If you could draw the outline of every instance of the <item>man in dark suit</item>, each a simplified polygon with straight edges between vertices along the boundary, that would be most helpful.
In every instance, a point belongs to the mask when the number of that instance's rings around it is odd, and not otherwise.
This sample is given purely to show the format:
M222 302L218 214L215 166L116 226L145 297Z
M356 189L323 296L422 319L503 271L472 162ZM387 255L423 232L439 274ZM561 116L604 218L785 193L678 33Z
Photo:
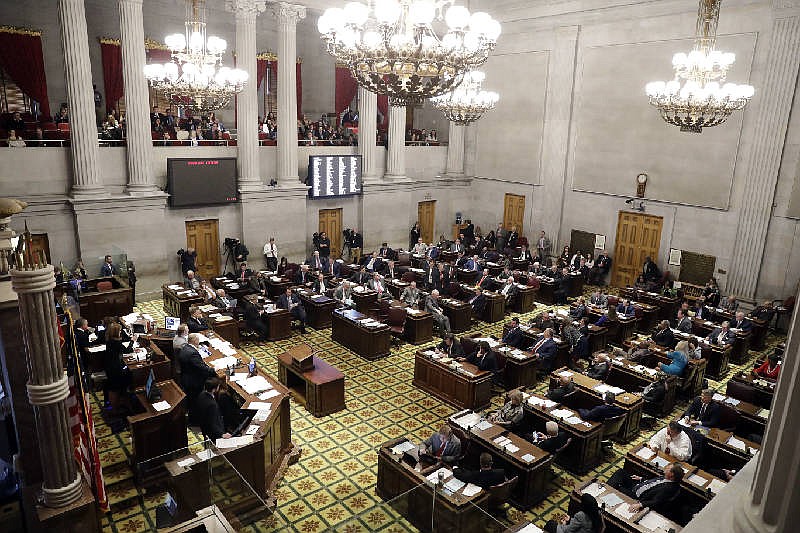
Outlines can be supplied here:
M735 335L729 328L729 321L722 321L721 327L717 327L707 336L706 340L716 345L724 346L733 343L735 339Z
M248 264L245 262L240 262L240 269L237 275L237 280L243 283L247 283L253 275L253 271L248 268Z
M508 307L513 303L516 296L519 291L514 282L513 276L506 279L505 283L503 287L500 291L500 294L504 297L506 306Z
M614 404L615 400L615 395L611 392L606 392L604 396L604 403L591 409L578 409L578 413L583 420L601 422L607 419L623 414L624 410Z
M187 321L187 325L190 333L197 333L208 330L209 327L204 319L200 310L197 306L191 306L189 310L190 315Z
M366 260L363 264L368 272L379 272L383 270L384 264L383 260L379 257L373 252Z
M554 325L553 321L547 311L542 311L536 318L529 320L529 326L537 329L543 331L548 328L553 329Z
M693 427L698 426L713 428L719 426L721 409L719 404L713 400L713 391L710 389L704 389L699 397L696 397L684 413L682 418L688 421L688 424Z
M320 251L315 251L312 255L308 260L308 264L312 270L325 272L329 271L329 258L321 255Z
M527 246L523 245L520 254L517 258L518 260L523 261L528 261L529 263L533 261L533 257L530 251Z
M516 248L518 242L519 236L516 226L512 226L511 230L508 235L506 247L512 250Z
M675 329L676 329L682 332L691 334L692 330L692 322L690 318L686 315L682 309L678 309L676 318L675 323Z
M425 272L424 276L425 280L425 287L430 291L441 287L440 273L438 268L434 261L430 260L425 266Z
M351 253L355 260L360 259L361 255L361 251L363 247L363 235L359 233L357 229L353 229L350 239Z
M313 287L313 292L320 294L325 294L327 289L331 288L330 284L325 282L324 274L321 272L317 275L317 279L314 280Z
M287 286L285 293L279 297L278 307L289 310L294 318L300 321L300 329L302 334L306 334L306 327L307 315L298 296L292 292L291 288Z
M570 309L569 314L572 320L579 320L586 315L586 309L585 300L583 296L579 296L577 300L575 307Z
M659 324L655 333L650 337L659 346L671 349L675 346L676 342L674 335L669 326L669 322L663 319Z
M680 491L680 484L684 474L682 467L677 463L672 463L664 468L663 477L644 480L641 476L632 475L622 469L614 473L608 482L609 485L638 500L639 504L631 507L630 511L637 512L643 507L647 507L661 513L665 510L664 505L674 499Z
M475 290L475 295L471 297L468 301L472 308L472 312L473 316L477 317L481 317L486 304L486 297L483 293L483 291L479 286Z
M224 421L216 398L219 392L220 381L215 377L207 379L204 385L204 390L198 394L194 404L194 418L199 424L205 438L214 442L220 438L231 438L230 434L225 432Z
M629 300L624 300L618 304L616 310L617 314L626 317L631 317L635 316L635 307L631 304Z
M463 241L466 246L471 246L475 241L475 236L474 225L471 220L467 219L466 222L467 226L463 230L463 237L464 235Z
M489 274L489 269L484 269L481 274L481 275L477 280L474 287L478 287L484 290L489 289L492 283L491 278Z
M236 301L228 296L223 289L218 289L216 292L217 297L211 303L217 307L224 310L232 309L236 307Z
M446 334L443 338L442 342L437 346L436 350L447 355L449 357L454 358L463 357L464 351L460 342L451 334Z
M107 254L104 259L104 263L101 267L101 271L100 273L102 277L109 277L113 276L118 275L118 271L116 267L113 263L112 256Z
M257 294L262 296L266 296L268 288L267 281L263 274L259 270L255 275L251 277L248 284L251 289Z
M744 332L749 332L752 328L752 322L744 316L744 312L740 311L736 313L734 318L730 320L729 324L730 328L736 329L740 329Z
M588 377L602 381L604 381L610 370L610 360L607 354L597 353L591 365L587 368L586 373Z
M247 327L256 332L259 336L259 340L265 340L268 335L268 329L266 324L262 318L261 312L257 306L249 302L246 302L244 308L244 316Z
M394 260L389 260L386 265L384 272L384 278L387 280L400 279L401 275L399 271L396 269Z
M364 285L369 281L370 277L366 270L364 266L361 266L358 271L353 273L350 279L351 282L357 285Z
M445 424L441 428L422 443L423 451L429 455L443 462L452 464L458 461L461 455L461 442L452 432L451 428Z
M537 432L533 433L533 440L537 447L547 452L552 454L554 453L565 445L568 438L568 436L565 431L561 430L555 421L547 421L545 426L546 428L546 433L544 434Z
M493 463L491 454L484 452L479 456L480 470L474 471L458 468L453 469L454 476L459 480L479 486L484 489L501 484L506 481L505 472L503 469L492 469Z
M326 259L330 257L330 246L331 242L326 232L321 232L319 236L318 246L319 256Z
M450 247L450 252L459 253L463 253L464 251L464 246L461 241L460 239L456 239Z
M515 317L511 319L511 326L508 332L503 336L502 341L505 344L512 347L522 349L525 342L523 333L519 326L519 319Z
M181 373L181 387L187 396L188 404L191 408L194 404L195 400L202 390L207 379L216 377L215 371L204 362L198 350L200 343L199 334L190 332L187 342L180 350L177 357L179 362Z
M394 258L394 251L390 248L386 242L383 242L378 252L379 257L385 262Z
M496 357L486 341L481 341L478 345L477 350L462 360L475 365L480 370L482 371L497 372L497 364Z
M311 282L312 280L308 265L300 265L300 268L296 274L294 280L295 284L300 285L304 285Z
M647 256L643 265L642 272L645 280L649 282L659 282L661 277L661 272L658 266L652 260L650 256Z
M610 269L613 260L607 254L606 250L603 250L600 255L598 255L590 272L590 283L601 284Z
M553 370L556 361L557 349L557 345L553 339L553 329L547 328L537 340L529 349L541 359L541 368L548 372Z
M92 332L88 325L88 321L84 318L79 318L75 322L74 329L75 340L79 353L81 365L84 371L88 370L91 355L88 350L91 344L90 337Z
M550 400L557 402L561 402L565 396L574 392L576 388L572 380L572 375L568 376L558 376L558 386L552 389L550 389L546 395Z

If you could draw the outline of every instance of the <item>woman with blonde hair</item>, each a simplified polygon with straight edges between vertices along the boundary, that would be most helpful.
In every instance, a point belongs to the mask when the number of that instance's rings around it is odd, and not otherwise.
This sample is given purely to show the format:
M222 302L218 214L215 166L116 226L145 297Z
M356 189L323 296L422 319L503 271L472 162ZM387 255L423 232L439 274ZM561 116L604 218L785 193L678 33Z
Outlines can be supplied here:
M668 356L671 360L671 364L660 363L659 366L664 373L677 376L682 375L683 372L688 363L688 354L689 350L687 341L680 341L673 351L669 352Z

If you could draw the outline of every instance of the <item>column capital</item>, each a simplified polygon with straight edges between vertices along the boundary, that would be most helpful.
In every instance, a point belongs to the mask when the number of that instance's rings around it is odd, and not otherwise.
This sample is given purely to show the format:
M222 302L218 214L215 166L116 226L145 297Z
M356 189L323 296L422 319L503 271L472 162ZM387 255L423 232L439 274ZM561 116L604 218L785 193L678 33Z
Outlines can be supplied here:
M283 2L278 2L271 4L270 8L273 15L277 18L280 23L286 23L296 25L299 20L305 19L306 15L306 10L305 6Z
M233 13L237 16L250 16L255 17L266 10L266 0L226 0L225 5L226 10Z
M135 4L141 5L143 4L143 0L119 0L119 3L122 4L132 4L137 5Z

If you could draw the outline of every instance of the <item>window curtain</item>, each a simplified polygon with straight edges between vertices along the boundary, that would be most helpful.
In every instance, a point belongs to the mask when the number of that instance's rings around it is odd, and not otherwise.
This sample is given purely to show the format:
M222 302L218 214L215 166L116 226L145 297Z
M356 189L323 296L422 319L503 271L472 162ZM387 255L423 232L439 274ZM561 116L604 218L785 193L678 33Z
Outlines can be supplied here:
M256 91L260 88L266 76L267 71L269 66L269 61L266 59L257 59L257 70Z
M355 97L358 91L358 85L347 67L340 66L336 66L335 71L335 111L337 114L337 124L341 118L341 115L349 106Z
M105 42L101 41L101 54L103 71L104 87L106 107L106 113L111 113L116 107L119 101L124 96L124 85L122 69L122 61L121 48L120 44L113 42Z
M50 107L47 92L47 86L42 49L41 36L36 32L21 30L12 30L8 31L0 31L0 65L23 92L38 103L41 116L50 117Z
M299 60L296 64L296 84L297 106L297 119L301 118L303 114L302 111L302 78L301 74L302 70L301 68L302 64Z

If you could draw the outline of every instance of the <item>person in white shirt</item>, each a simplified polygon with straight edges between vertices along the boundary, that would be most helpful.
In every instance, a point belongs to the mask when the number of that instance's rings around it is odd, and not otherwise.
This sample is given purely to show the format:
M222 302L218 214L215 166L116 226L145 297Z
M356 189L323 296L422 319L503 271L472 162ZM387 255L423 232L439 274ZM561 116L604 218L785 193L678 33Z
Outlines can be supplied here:
M673 421L666 427L658 431L649 441L648 445L652 450L661 451L676 458L681 461L688 460L692 454L692 443L690 438L678 422Z
M417 243L413 246L412 253L415 254L425 256L428 251L428 245L423 242L422 238L419 238Z
M9 130L8 135L7 143L8 147L26 147L25 141L21 138L17 136L15 130Z
M274 237L270 237L268 242L264 246L263 253L267 270L273 272L277 272L278 256L277 248L274 241L275 241Z

